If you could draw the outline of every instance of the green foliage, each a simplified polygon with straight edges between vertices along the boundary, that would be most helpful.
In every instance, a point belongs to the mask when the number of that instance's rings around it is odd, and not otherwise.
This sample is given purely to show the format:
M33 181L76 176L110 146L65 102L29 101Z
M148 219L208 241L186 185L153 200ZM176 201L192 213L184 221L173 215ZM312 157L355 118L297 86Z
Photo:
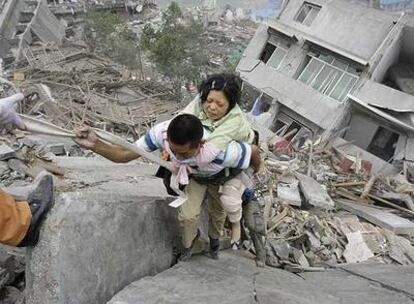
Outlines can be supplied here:
M248 44L243 43L228 56L225 62L226 66L229 71L230 72L234 72L236 69L237 65L241 59L245 49L246 49L247 45Z
M183 16L181 9L176 1L172 1L168 8L164 11L163 12L162 16L164 27L171 27L176 26L179 21Z
M175 82L177 88L181 87L178 83L186 80L191 81L197 81L204 65L208 62L208 56L202 48L199 37L203 29L201 24L194 21L187 25L184 24L182 19L183 15L181 10L177 3L173 1L170 5L163 13L161 26L156 29L150 25L146 25L143 30L141 38L141 44L143 48L149 51L150 57L154 62L162 73L167 76Z
M85 16L85 22L87 28L92 29L99 35L105 36L109 35L115 31L117 26L123 23L123 21L119 15L108 11L88 11Z

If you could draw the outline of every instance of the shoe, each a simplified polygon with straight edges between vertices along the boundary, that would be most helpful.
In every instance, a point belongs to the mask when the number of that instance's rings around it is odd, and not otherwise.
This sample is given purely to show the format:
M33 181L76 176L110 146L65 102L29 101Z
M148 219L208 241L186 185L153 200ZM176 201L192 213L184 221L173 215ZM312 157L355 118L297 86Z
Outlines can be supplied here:
M220 247L220 244L219 239L214 239L210 238L210 255L213 259L217 260L219 258L218 255Z
M25 237L22 241L18 246L19 247L35 246L38 242L39 238L40 227L48 212L52 207L54 203L54 195L53 178L51 174L45 173L40 179L34 191L30 193L27 200L30 207L31 212L32 216L31 222L27 233Z
M189 260L189 259L192 255L192 249L195 243L200 237L201 233L199 229L197 229L197 233L191 244L192 245L188 248L183 248L179 257L178 260L179 261L185 262L185 261Z
M231 249L234 250L240 250L241 246L241 241L239 240L237 241L231 241Z

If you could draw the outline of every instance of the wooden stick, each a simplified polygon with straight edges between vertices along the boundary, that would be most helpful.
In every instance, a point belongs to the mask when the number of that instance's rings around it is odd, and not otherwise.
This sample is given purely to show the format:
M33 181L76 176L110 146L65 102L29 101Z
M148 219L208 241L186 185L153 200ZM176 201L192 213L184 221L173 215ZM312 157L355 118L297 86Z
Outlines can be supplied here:
M288 208L284 207L286 208L283 208L282 212L281 212L272 218L269 222L269 223L274 222L274 225L269 229L268 229L266 233L270 233L272 231L279 225L283 222L283 219L287 216L288 212Z
M360 186L365 185L365 182L359 182L355 181L354 182L350 182L336 183L332 185L335 187L343 187Z
M375 182L377 177L376 175L372 175L368 181L365 185L365 186L362 193L361 193L360 197L364 199L367 198L368 195L372 189L373 186Z
M337 188L335 191L338 195L351 200L357 203L362 204L372 204L372 201L371 201L367 199L363 199L360 197L347 190L344 188Z
M313 143L311 143L310 148L309 154L308 165L307 172L307 176L311 176L312 166L313 149Z
M370 198L371 198L384 204L399 210L411 215L414 216L414 211L412 211L410 210L393 203L379 197L371 194L366 195Z

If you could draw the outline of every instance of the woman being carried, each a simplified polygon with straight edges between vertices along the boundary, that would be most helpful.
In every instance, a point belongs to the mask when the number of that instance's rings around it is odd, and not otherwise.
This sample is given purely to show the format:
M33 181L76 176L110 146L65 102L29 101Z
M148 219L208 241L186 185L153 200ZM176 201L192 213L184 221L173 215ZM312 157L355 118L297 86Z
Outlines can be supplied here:
M215 146L220 150L225 150L231 141L245 142L252 144L255 139L255 134L253 130L250 126L245 115L238 104L241 96L241 79L233 74L215 74L208 77L199 87L199 95L181 112L195 115L200 119L204 127L209 133L207 139L207 143ZM213 180L210 178L203 179L197 178L196 181L202 184L207 183L213 183L220 184L220 200L224 210L225 210L232 225L232 249L238 249L240 245L240 236L241 232L240 221L242 214L242 195L249 182L248 176L240 170L234 169L228 169L223 172Z

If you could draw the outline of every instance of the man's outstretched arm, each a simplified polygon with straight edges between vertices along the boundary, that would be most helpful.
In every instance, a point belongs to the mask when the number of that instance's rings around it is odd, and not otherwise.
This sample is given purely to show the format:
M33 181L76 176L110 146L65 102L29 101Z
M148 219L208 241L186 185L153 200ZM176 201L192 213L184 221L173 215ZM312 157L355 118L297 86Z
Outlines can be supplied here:
M114 162L121 163L125 163L137 159L140 155L126 149L122 147L104 142L100 140L92 129L88 126L83 126L75 130L76 137L75 142L81 146L85 148L89 149L98 154Z

